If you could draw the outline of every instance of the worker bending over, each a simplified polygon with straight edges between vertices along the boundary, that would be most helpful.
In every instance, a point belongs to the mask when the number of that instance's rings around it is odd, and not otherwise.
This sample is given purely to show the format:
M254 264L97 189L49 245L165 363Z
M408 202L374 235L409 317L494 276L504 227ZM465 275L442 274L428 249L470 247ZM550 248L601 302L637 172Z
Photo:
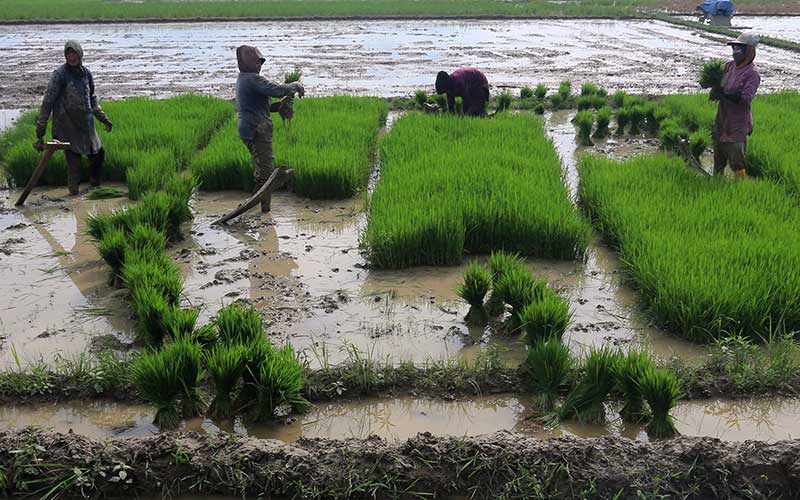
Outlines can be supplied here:
M64 150L67 164L67 182L70 195L75 195L79 193L81 155L88 155L90 168L89 179L92 186L98 186L104 157L104 149L95 129L94 118L102 122L109 133L112 129L112 123L100 106L95 93L94 81L91 73L83 64L83 50L77 41L71 40L66 42L64 49L65 63L56 69L52 74L44 96L36 123L36 131L37 141L34 146L39 150L44 149L43 141L49 118L52 113L52 139L70 143L70 147Z
M437 75L435 86L437 94L447 94L448 111L457 112L455 108L455 97L462 97L462 109L457 111L470 116L483 116L486 112L486 106L489 99L489 85L487 79L481 71L473 68L461 68L450 74L441 70Z
M721 86L712 89L710 98L719 103L713 130L714 148L714 173L720 175L728 163L738 178L746 178L745 153L747 136L752 133L753 127L751 104L760 83L760 76L753 62L756 55L756 47L760 41L754 35L742 33L734 42L727 42L732 46L733 60L726 64Z
M285 105L287 110L291 110L290 100L296 95L303 97L304 89L300 83L280 84L269 81L259 74L265 59L256 47L243 45L236 49L237 61L240 72L236 85L236 106L238 113L238 134L248 149L254 162L255 192L267 181L275 168L272 143L273 131L273 124L270 116L270 112L281 112ZM270 211L271 194L267 194L260 204L262 212ZM282 97L281 101L270 103L272 97Z

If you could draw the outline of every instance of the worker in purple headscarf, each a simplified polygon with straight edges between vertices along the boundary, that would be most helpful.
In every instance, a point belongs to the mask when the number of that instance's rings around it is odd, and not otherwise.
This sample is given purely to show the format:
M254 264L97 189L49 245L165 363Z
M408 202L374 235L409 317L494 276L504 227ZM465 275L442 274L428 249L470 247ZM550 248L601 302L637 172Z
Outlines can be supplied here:
M473 68L461 68L450 74L441 70L437 75L435 86L437 94L447 94L448 110L452 112L457 112L455 105L455 97L462 97L462 107L460 111L469 116L484 116L486 112L486 106L489 99L489 85L487 79L481 71Z

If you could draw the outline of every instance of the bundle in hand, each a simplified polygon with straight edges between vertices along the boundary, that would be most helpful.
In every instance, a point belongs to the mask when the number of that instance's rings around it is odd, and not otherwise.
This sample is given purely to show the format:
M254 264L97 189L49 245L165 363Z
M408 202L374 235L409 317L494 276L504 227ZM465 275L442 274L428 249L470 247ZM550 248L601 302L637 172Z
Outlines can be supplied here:
M700 77L699 81L701 88L716 88L721 87L722 80L724 75L724 61L718 59L714 59L703 64L700 74Z
M293 95L284 98L281 106L278 112L282 119L285 126L289 126L294 115L293 106ZM298 82L302 76L302 72L298 67L293 71L285 74L284 82L287 84Z

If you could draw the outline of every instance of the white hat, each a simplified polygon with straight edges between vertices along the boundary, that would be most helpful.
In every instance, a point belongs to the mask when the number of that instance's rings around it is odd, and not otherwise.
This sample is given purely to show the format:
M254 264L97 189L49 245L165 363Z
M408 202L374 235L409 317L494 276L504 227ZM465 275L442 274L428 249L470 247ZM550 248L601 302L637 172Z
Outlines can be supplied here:
M759 39L756 35L748 33L741 33L735 41L726 42L728 45L732 45L736 44L747 45L755 47L759 44Z

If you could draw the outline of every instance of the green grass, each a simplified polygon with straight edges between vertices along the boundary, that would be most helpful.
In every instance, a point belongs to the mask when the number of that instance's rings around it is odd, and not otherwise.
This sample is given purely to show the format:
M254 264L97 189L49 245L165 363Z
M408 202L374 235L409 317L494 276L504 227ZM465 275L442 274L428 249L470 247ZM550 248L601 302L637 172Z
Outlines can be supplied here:
M525 367L529 373L529 377L533 392L537 395L537 403L541 411L548 412L553 410L558 400L561 388L565 385L568 377L572 373L574 361L568 347L562 344L560 338L552 337L547 340L538 340L529 346Z
M230 116L234 115L234 108L229 102L216 98L194 95L185 95L163 100L139 98L103 103L103 108L116 125L110 134L98 126L98 132L106 152L102 175L104 181L126 181L128 171L133 174L134 182L129 191L130 198L136 199L149 189L156 189L165 176L179 171L194 153L208 141L212 133ZM17 186L26 184L36 165L40 154L30 146L35 139L34 123L22 119L16 127L16 139L5 157L6 168L11 179ZM66 166L63 154L55 154L40 184L55 185L66 185ZM133 173L139 168L149 168L158 172L158 176L145 183ZM81 178L88 179L88 164L84 159Z
M582 256L591 233L589 226L570 203L565 185L561 181L561 164L551 142L545 138L542 123L536 116L526 114L505 115L486 120L444 115L435 116L411 113L398 120L381 147L382 169L381 178L370 200L370 220L362 242L368 252L371 265L381 268L400 268L418 265L448 265L460 262L465 252L484 253L502 249L535 256L570 259Z
M294 104L295 115L289 128L279 120L274 120L273 144L276 166L285 165L296 171L291 183L297 194L313 198L347 198L359 191L365 189L372 169L378 131L383 126L388 110L385 101L375 98L330 97L297 99ZM237 189L251 191L254 185L252 159L238 135L234 116L222 128L205 149L192 159L189 169L199 178L201 190Z
M580 164L580 196L586 211L594 218L597 226L618 249L632 280L658 323L693 340L704 341L734 335L758 339L780 324L787 331L800 331L800 219L800 209L780 186L761 181L733 182L721 177L700 177L688 171L681 160L660 155L619 163L596 157L584 157Z
M116 198L128 196L126 192L116 188L112 187L101 186L91 190L86 196L87 199L95 200Z

